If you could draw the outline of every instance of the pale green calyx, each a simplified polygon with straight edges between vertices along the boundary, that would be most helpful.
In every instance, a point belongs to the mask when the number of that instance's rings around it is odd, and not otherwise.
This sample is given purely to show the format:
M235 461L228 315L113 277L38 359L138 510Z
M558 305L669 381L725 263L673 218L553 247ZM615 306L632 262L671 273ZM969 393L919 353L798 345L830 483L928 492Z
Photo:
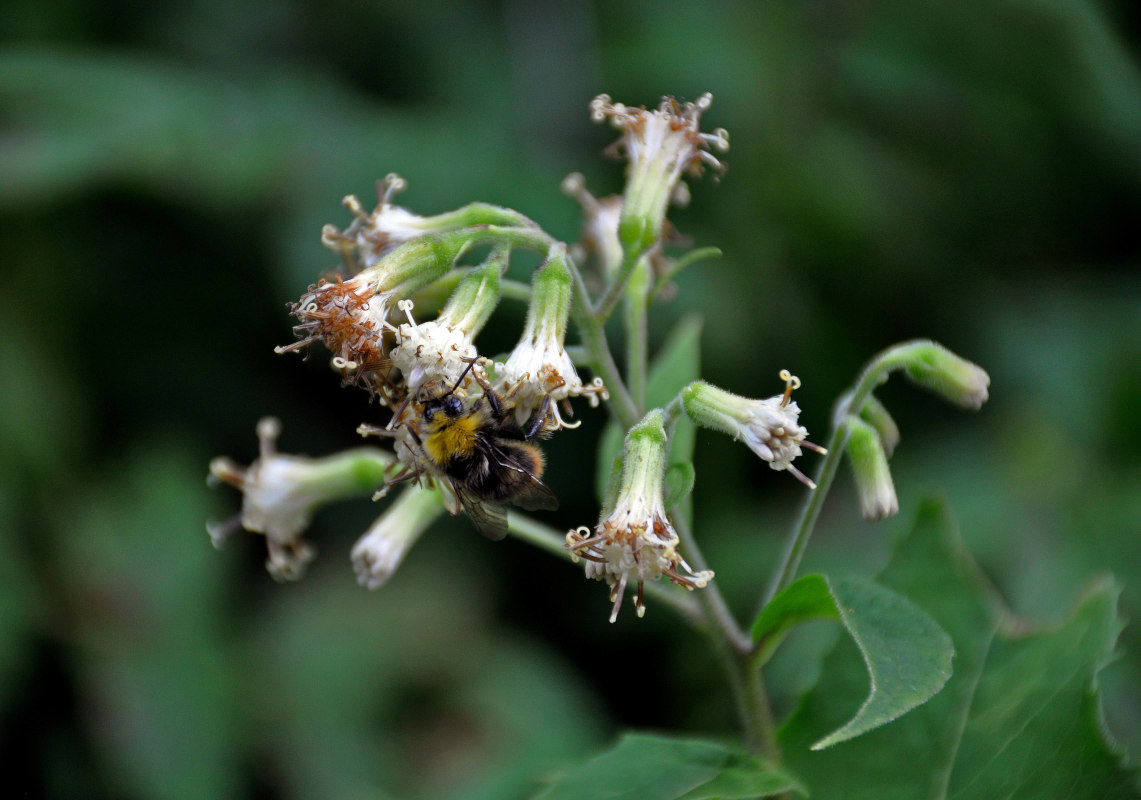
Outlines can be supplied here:
M664 517L664 475L666 459L668 454L668 443L664 426L664 414L656 408L650 412L627 433L624 444L622 478L616 503L616 508L644 505L657 511Z
M500 301L500 279L507 260L507 251L498 250L493 252L485 263L474 269L461 280L440 313L436 323L461 331L472 339L481 331Z
M671 97L665 97L655 111L612 103L609 95L600 95L591 102L591 118L597 122L607 119L624 134L614 147L628 158L627 180L618 234L629 255L640 253L660 240L667 207L681 186L680 181L683 174L700 175L706 165L723 172L724 166L706 148L712 146L721 151L728 150L728 133L721 128L708 135L700 131L700 117L712 104L712 95L706 92L695 102L683 104Z
M359 584L373 591L386 583L402 562L407 553L422 534L444 510L438 490L413 485L405 488L353 547L351 556Z
M888 518L898 513L899 507L884 445L879 432L873 427L857 417L848 417L845 423L848 432L847 445L848 460L852 468L858 492L861 511L865 519L876 520Z

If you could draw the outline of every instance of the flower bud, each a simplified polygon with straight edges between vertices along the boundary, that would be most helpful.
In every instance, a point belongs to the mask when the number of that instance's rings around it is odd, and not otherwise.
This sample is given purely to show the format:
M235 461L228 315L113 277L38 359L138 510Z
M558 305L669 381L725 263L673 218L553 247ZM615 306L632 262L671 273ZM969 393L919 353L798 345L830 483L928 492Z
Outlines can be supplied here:
M888 518L898 513L899 506L882 439L876 429L857 417L848 417L845 423L848 430L847 449L857 488L861 510L865 519L876 520Z
M885 453L889 458L901 439L899 429L891 415L879 400L873 395L869 394L859 415L862 420L872 426L879 435Z
M988 398L989 376L981 367L960 357L938 344L930 341L921 341L905 346L896 358L909 378L918 385L941 396L953 404L971 410L978 410Z

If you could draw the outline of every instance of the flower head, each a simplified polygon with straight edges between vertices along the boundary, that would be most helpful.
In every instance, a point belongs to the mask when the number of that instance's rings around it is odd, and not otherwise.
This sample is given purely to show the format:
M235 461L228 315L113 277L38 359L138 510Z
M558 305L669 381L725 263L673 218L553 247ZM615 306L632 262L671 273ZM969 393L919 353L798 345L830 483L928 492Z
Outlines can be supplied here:
M369 268L401 244L431 231L431 220L392 203L392 197L407 188L407 182L397 174L391 173L377 183L378 205L371 213L366 213L359 199L354 195L347 195L341 203L356 217L344 232L330 224L323 227L321 234L322 243L327 247L342 254L352 273Z
M635 108L612 102L608 95L600 95L591 102L592 118L599 123L607 119L624 133L614 148L624 154L629 163L624 205L619 233L623 244L630 250L639 252L650 247L660 239L667 206L679 191L681 177L685 174L698 177L706 166L723 172L723 164L707 150L711 145L722 151L728 150L728 134L723 128L708 134L700 132L700 117L712 104L712 95L706 92L696 102L683 104L671 97L663 98L657 110L649 111L643 107Z
M279 353L302 349L316 341L322 342L333 355L333 366L348 379L353 376L372 389L375 376L383 371L385 352L383 337L390 309L401 298L406 297L444 274L468 246L462 241L442 236L428 235L405 243L388 253L379 261L348 280L322 281L312 285L292 308L292 313L301 322L293 328L299 341L274 349Z
M344 496L367 493L383 482L385 469L392 458L372 449L350 451L323 459L315 459L281 454L276 451L276 442L281 430L280 421L267 416L257 424L260 455L249 467L243 468L227 457L216 457L210 464L211 479L228 483L243 492L241 513L221 524L206 526L216 548L240 527L266 536L268 553L267 570L277 580L293 580L301 577L307 564L315 555L314 549L301 538L314 513L319 506Z
M566 261L566 247L560 242L551 247L546 263L536 271L532 283L532 292L525 328L520 340L497 374L503 386L514 398L517 423L523 424L548 395L552 402L552 410L559 427L569 427L559 413L557 403L586 393L595 405L607 396L600 380L585 386L577 373L564 344L571 299L571 277Z
M644 583L665 577L689 590L705 587L713 577L713 571L694 572L678 552L679 538L664 509L664 476L667 445L662 411L652 411L628 433L624 448L621 483L613 511L602 520L593 532L584 526L567 533L566 546L575 562L580 557L586 559L586 577L606 580L611 589L612 610L609 621L616 621L627 585L636 584L635 606L639 617L644 615Z
M443 510L438 493L418 486L409 486L397 497L353 547L351 556L359 584L371 590L379 589L391 577L415 542L431 523Z
M740 397L701 381L691 384L684 389L682 394L685 411L696 424L724 432L744 441L747 446L775 470L787 470L810 488L816 488L814 483L791 464L800 455L803 447L824 453L825 449L806 441L807 431L798 421L800 410L796 402L790 400L792 391L800 386L800 380L785 370L780 375L787 382L784 394L761 400Z
M506 253L493 253L486 263L467 274L455 289L437 319L417 324L413 318L411 301L402 301L398 306L407 314L408 322L395 328L397 343L390 353L394 366L400 369L409 392L413 393L426 383L437 380L452 384L458 381L477 354L474 338L486 323L500 300L500 273Z

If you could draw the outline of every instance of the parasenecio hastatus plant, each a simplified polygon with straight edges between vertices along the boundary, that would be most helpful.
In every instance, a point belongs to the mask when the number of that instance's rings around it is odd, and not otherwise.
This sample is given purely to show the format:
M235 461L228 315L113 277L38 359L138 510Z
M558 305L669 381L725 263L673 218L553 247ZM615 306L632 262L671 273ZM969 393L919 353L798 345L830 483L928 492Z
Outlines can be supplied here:
M386 500L377 520L351 550L358 581L370 590L383 587L414 543L442 513L463 514L490 539L509 534L584 566L586 577L605 581L609 589L609 620L616 623L627 598L641 618L649 599L671 609L708 636L739 709L744 750L760 758L752 768L775 793L801 790L801 781L781 768L777 733L761 670L791 628L812 618L839 618L858 641L873 679L872 694L851 722L815 743L824 748L883 725L931 698L949 677L953 645L939 625L906 598L871 582L853 584L797 574L819 512L845 453L854 474L862 511L869 520L890 517L899 509L888 461L900 432L873 392L895 370L956 405L975 410L987 399L987 372L931 341L906 341L875 356L835 407L826 446L810 443L794 393L801 381L778 363L771 365L784 387L770 398L746 398L693 376L667 399L651 406L647 314L680 270L719 253L712 247L684 252L667 212L688 198L684 179L723 173L728 133L700 129L713 97L708 93L689 103L666 97L655 110L623 105L602 94L589 105L594 121L611 123L621 135L610 151L627 162L624 194L596 199L575 174L562 187L583 209L582 242L564 244L518 211L478 202L435 216L421 216L392 202L405 183L392 173L379 184L379 204L369 213L355 196L344 198L353 219L345 230L326 225L320 239L342 259L334 275L311 284L292 307L296 340L277 352L327 351L343 385L364 390L384 411L383 418L356 429L374 444L315 459L276 452L277 420L259 421L260 457L246 468L222 457L211 462L210 475L242 491L241 514L208 530L216 546L240 527L267 537L269 573L278 579L298 579L315 552L302 538L313 513L324 505L354 494ZM797 478L787 486L807 496L749 627L732 615L699 546L701 526L677 511L693 487L692 453L675 443L682 419L740 441L772 468ZM541 439L575 435L574 405L605 405L625 440L607 459L606 489L596 524L557 520L555 495L543 482ZM481 352L476 341L499 302L527 302L526 322L513 351L497 359ZM875 678L883 657L869 631L890 644L913 644L931 657L903 669L906 691ZM514 252L541 254L529 285L505 277ZM605 326L616 313L624 323L624 369L619 369ZM451 293L441 309L424 306L422 297L439 296L441 286ZM462 262L472 250L488 253L478 265ZM816 453L815 470L800 461L805 449Z

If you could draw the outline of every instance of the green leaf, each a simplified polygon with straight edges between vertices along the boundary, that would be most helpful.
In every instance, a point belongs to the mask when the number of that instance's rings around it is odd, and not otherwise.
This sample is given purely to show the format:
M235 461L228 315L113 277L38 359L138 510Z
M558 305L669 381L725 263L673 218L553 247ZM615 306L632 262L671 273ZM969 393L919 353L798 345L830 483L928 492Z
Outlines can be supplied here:
M676 463L669 466L665 475L666 485L666 493L665 508L669 510L688 497L692 490L695 482L695 471L691 463Z
M787 773L762 760L725 745L709 741L673 738L631 732L622 737L614 747L562 775L536 797L542 800L605 800L609 798L637 798L641 800L703 800L766 797L790 791L805 795L802 785Z
M834 727L866 690L858 650L842 644L825 660L817 687L807 693L779 736L789 768L812 777L810 789L818 796L838 800L915 798L968 800L990 798L1136 798L1135 775L1121 767L1119 756L1105 741L1095 688L1096 674L1111 656L1120 625L1116 613L1117 588L1109 578L1095 582L1069 620L1056 630L1032 630L1004 607L963 547L951 519L940 503L926 503L911 534L901 543L879 582L906 596L934 618L950 634L956 649L956 670L940 694L899 721L825 752L808 749L821 733Z
M844 725L812 745L813 749L823 749L863 734L889 722L927 701L941 689L950 676L954 648L950 638L929 615L905 598L872 582L860 579L830 580L820 575L808 575L799 579L782 591L762 610L753 627L754 640L759 642L766 661L791 628L810 619L839 619L859 648L871 679L871 691L855 716Z

